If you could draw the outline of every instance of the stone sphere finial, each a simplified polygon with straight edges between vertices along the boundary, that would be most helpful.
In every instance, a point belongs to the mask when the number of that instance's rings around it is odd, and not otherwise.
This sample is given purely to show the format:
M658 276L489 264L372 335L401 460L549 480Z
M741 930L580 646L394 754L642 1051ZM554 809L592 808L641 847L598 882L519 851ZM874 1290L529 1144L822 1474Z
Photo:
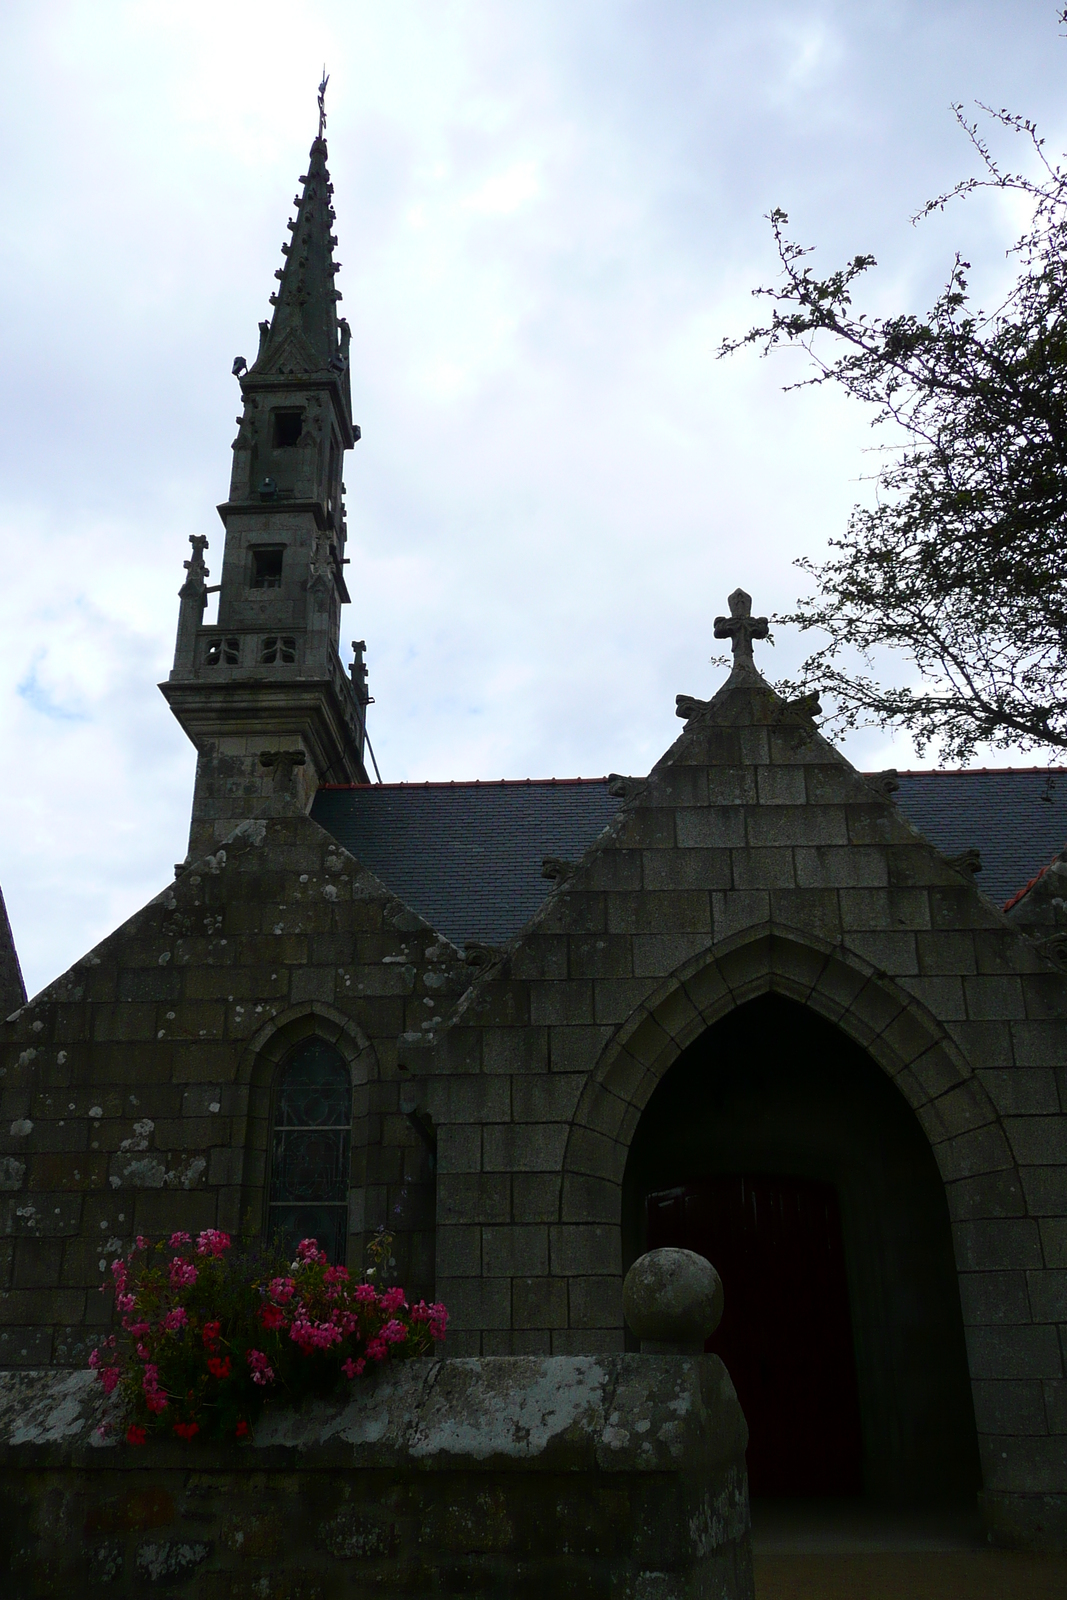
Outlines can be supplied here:
M626 1322L641 1342L642 1352L702 1353L705 1340L720 1323L724 1304L723 1286L715 1268L702 1256L681 1248L659 1248L642 1255L630 1268L623 1285L623 1305Z

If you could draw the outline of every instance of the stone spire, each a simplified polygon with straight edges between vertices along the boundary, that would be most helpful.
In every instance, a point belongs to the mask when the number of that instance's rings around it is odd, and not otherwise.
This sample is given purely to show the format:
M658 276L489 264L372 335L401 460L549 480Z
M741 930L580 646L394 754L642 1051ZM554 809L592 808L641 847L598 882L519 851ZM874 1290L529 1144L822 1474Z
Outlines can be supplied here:
M260 348L242 388L247 390L247 381L278 373L339 379L349 417L350 401L348 382L348 324L337 317L337 303L343 298L333 282L341 266L332 258L337 239L331 231L335 220L325 138L317 137L311 147L307 173L301 176L302 193L294 198L296 216L287 223L292 239L281 246L285 264L274 273L280 284L269 300L274 309L270 323L260 323Z
M0 891L0 1018L5 1017L25 1003L26 992L16 949L2 894Z
M368 781L364 764L366 691L348 676L339 657L341 605L350 599L344 577L346 526L341 463L361 433L351 420L348 325L337 314L334 213L324 128L321 88L320 125L296 199L270 322L261 322L259 352L250 368L241 356L232 365L243 395L228 499L217 508L226 529L216 624L203 626L208 588L203 536L196 535L183 587L174 668L162 690L199 752L190 851L197 855L214 847L242 819L309 804L319 783Z

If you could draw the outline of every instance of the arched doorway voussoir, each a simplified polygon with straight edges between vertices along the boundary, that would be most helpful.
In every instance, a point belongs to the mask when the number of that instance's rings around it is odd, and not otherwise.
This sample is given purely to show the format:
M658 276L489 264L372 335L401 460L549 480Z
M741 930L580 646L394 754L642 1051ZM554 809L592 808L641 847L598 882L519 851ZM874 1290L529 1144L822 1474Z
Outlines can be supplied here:
M690 959L667 978L620 1027L602 1053L580 1097L564 1156L564 1172L569 1169L575 1129L611 1129L621 1143L667 1071L698 1035L745 1002L771 990L811 1008L864 1048L897 1086L922 1124L947 1181L958 1174L958 1161L942 1148L960 1133L996 1120L995 1109L962 1053L927 1008L892 979L846 947L776 925L764 925L735 936ZM630 1114L620 1116L620 1100L628 1106Z

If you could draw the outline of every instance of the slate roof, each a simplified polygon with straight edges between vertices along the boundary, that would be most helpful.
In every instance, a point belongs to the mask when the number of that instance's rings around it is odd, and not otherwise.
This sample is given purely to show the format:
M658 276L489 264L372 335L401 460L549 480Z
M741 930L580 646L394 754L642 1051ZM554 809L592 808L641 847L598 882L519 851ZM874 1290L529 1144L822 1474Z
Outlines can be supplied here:
M593 842L623 802L608 793L607 779L401 784L320 788L310 815L409 906L460 948L468 940L505 944L540 907L553 885L540 874L544 856L576 861ZM946 856L977 847L983 863L976 885L999 906L1015 894L1067 843L1067 768L900 772L900 788L893 798L910 821Z
M409 906L460 948L468 940L500 945L506 943L538 909L554 885L541 876L542 859L549 856L576 862L617 812L622 800L609 794L606 778L596 779L407 784L320 788L310 815Z
M899 772L900 791L893 796L903 814L945 855L956 855L971 847L979 849L983 869L976 877L976 886L997 905L1003 905L1032 879L1067 842L1067 769L1042 767L943 771Z

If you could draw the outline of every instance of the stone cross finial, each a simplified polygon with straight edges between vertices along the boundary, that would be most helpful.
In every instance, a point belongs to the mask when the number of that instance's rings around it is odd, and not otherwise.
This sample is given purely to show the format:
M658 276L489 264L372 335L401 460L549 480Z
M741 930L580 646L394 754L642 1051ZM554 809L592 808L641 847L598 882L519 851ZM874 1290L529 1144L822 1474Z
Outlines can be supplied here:
M329 79L324 66L322 79L318 91L319 126L318 135L319 140L324 139L326 124L325 95Z
M728 598L730 617L716 617L714 624L714 638L719 639L731 638L734 668L753 665L752 640L767 638L769 631L768 617L751 617L751 596L738 587Z
M189 539L193 552L191 560L183 562L183 566L192 574L202 573L206 577L208 573L204 561L204 551L208 546L209 541L206 536L198 535L190 535Z
M192 557L182 563L188 575L179 591L179 598L183 600L195 600L199 606L198 620L206 604L207 596L205 581L210 574L204 562L204 551L208 546L208 539L201 535L189 535L189 541L192 547Z

